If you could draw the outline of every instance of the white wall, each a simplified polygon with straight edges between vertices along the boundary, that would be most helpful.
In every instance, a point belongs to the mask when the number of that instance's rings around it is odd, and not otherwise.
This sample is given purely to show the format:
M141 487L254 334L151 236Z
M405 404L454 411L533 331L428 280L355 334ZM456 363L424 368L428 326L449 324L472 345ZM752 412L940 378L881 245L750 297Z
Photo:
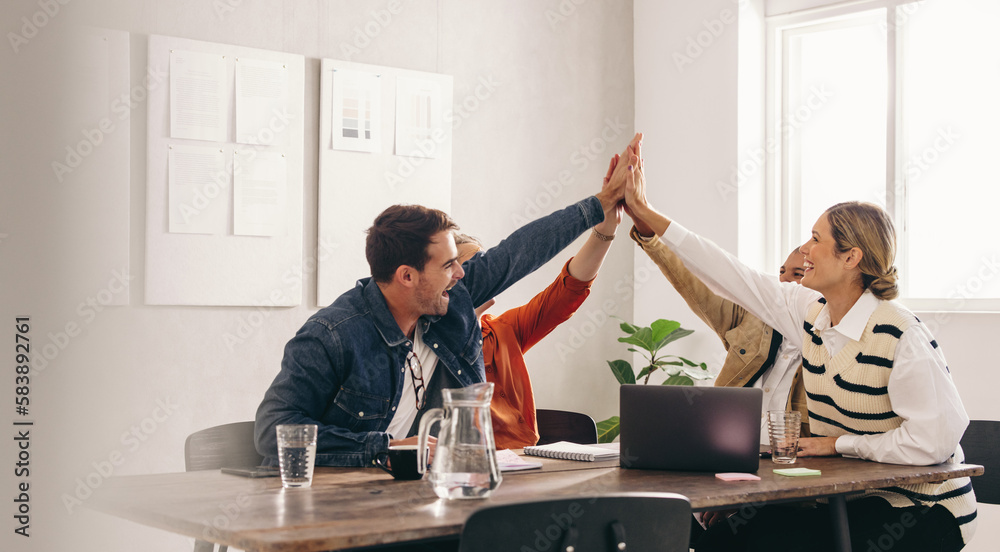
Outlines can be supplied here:
M757 56L756 42L738 34L736 24L722 26L723 31L709 41L703 30L720 28L713 23L726 10L738 11L736 0L706 0L702 2L639 0L635 1L636 129L646 134L643 145L651 202L687 227L712 239L724 248L742 255L750 251L749 263L760 261L740 240L748 238L737 225L737 203L734 196L717 193L716 181L728 182L741 154L752 145L737 125L759 120L759 114L737 113L739 87L756 86L752 79L737 78L741 68L740 58ZM971 419L1000 419L1000 403L994 398L1000 382L1000 372L983 345L1000 332L1000 313L917 313L930 327L947 356L954 379ZM636 279L648 271L654 275L637 293L636 320L670 317L697 331L676 348L693 358L714 360L716 370L724 359L718 342L649 264L641 253L635 260ZM1000 532L1000 506L980 507L979 535L967 549L973 552L992 550ZM748 7L741 13L740 32L754 34L760 30L743 26L747 21L760 23L761 2L741 1ZM688 57L694 62L678 67L674 54ZM753 104L739 101L739 109L753 109ZM694 47L700 35L708 46ZM751 239L759 239L759 234L750 234ZM955 240L970 238L956 235ZM957 205L940 208L961 208Z
M250 419L280 363L284 344L315 309L315 272L305 273L303 306L292 308L151 307L143 305L146 149L146 108L141 102L131 114L131 304L83 316L77 307L100 289L82 295L66 291L75 269L57 250L93 251L102 244L81 242L61 222L65 210L102 217L100 202L68 204L48 164L62 153L44 139L51 129L79 133L58 117L59 109L16 92L61 68L58 59L34 59L32 49L68 25L86 24L131 32L132 84L138 84L145 72L147 35L158 34L296 53L306 56L304 204L304 258L316 258L319 58L326 57L454 75L457 124L454 136L453 215L466 231L493 245L521 224L596 192L611 154L623 149L633 133L632 3L519 0L515 2L407 1L387 20L387 1L118 0L79 2L65 4L18 53L2 45L4 150L0 154L0 300L5 342L13 342L13 317L31 315L34 344L63 343L58 354L32 381L32 538L12 538L11 506L5 507L2 550L189 551L192 540L62 504L63 495L85 497L87 479L101 485L112 454L121 453L116 475L183 470L183 441L190 432L217 424ZM599 419L617 412L617 387L603 360L619 356L625 349L605 332L606 310L629 320L633 314L627 279L632 270L633 250L622 231L583 310L528 355L538 406L587 411ZM578 244L501 297L494 311L522 304L550 282ZM18 31L20 18L41 10L35 0L4 2L4 30ZM13 491L14 441L3 438L0 485L6 497ZM0 378L0 396L10 408L14 377ZM80 334L61 338L67 322L79 325ZM367 266L344 267L363 277ZM227 333L242 341L227 346ZM135 427L139 438L122 437ZM73 97L70 89L54 96Z

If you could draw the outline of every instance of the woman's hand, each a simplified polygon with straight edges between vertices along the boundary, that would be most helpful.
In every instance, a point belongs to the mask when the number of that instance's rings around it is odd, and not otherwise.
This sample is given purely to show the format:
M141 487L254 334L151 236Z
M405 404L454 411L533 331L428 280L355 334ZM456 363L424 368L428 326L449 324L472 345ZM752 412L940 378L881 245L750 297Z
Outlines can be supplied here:
M610 210L605 212L605 220L594 227L599 232L606 235L614 235L616 230L622 219L623 207L623 202L618 202ZM610 160L608 169L602 184L602 191L608 190L610 182L620 159L620 155L616 154Z
M838 454L836 450L836 437L813 437L809 438L800 438L799 445L798 456L833 456Z

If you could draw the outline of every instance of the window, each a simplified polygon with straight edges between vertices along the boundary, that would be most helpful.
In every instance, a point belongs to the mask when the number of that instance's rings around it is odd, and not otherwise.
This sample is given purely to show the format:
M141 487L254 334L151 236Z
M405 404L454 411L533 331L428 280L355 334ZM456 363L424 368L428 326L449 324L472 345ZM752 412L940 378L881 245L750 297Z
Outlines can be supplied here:
M995 0L872 0L768 18L768 43L768 143L778 145L768 164L768 183L780 223L769 257L776 260L804 241L816 219L835 202L858 199L883 205L895 220L899 244L896 264L901 274L901 298L917 310L1000 310L1000 233L992 219L1000 206L1000 168L991 166L1000 156L1000 34L1000 3Z

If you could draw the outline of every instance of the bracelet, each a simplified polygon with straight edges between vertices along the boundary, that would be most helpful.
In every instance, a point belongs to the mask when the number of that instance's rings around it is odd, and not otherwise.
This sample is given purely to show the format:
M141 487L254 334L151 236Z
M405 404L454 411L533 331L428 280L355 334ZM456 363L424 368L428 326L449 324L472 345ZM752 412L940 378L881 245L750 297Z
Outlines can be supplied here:
M601 233L594 228L593 228L592 232L595 237L602 241L611 241L615 238L614 234L610 235L606 235Z

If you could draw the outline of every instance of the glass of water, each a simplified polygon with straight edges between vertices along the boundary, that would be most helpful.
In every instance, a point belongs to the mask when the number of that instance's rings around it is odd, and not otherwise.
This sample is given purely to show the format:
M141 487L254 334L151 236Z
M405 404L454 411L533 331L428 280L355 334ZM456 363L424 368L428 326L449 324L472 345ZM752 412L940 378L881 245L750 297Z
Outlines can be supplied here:
M792 464L796 462L801 425L801 413L797 411L768 411L768 427L772 453L772 462L780 464Z
M280 472L283 488L311 487L316 455L317 424L286 424L276 426Z

